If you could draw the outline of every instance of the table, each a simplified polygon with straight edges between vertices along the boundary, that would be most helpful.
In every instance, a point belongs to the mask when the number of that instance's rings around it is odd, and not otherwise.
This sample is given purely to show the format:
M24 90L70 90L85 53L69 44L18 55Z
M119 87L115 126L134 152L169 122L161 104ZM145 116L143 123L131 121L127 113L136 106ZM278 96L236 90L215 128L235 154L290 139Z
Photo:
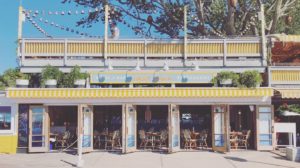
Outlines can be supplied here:
M160 132L146 132L146 136L148 136L151 141L151 146L153 150L155 146L155 143L154 143L158 136L159 139L160 137Z
M244 134L241 132L230 132L230 145L233 144L233 146L236 150L238 147L238 146L239 140L238 142L239 136L242 136Z

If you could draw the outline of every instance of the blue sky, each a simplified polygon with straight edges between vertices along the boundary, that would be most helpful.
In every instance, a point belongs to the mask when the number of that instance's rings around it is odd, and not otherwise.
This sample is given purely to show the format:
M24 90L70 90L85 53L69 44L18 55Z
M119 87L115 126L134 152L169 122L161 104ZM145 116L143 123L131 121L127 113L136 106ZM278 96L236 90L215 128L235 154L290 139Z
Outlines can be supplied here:
M77 15L48 15L49 11L55 12L55 11L59 12L63 11L68 12L70 9L72 12L84 10L87 12L88 8L78 7L74 4L62 4L61 1L63 0L23 0L22 5L25 9L34 11L38 10L40 14L39 16L35 18L36 22L39 26L43 28L46 32L54 37L74 37L79 36L73 33L62 30L54 26L50 26L51 21L62 26L72 28L81 32L89 33L91 35L102 36L104 31L104 26L100 23L95 23L92 28L86 28L76 27L76 21L80 20L80 18L86 15L79 14ZM21 0L0 0L1 3L0 8L0 18L1 22L0 31L0 73L9 68L13 68L18 66L16 59L16 47L17 49L16 40L17 40L18 8ZM28 20L24 22L23 31L23 37L44 37ZM121 25L120 28L122 37L133 37L134 35L133 31L125 26ZM49 23L46 24L38 19L42 18L44 20L48 19ZM42 11L44 11L45 15L41 15Z

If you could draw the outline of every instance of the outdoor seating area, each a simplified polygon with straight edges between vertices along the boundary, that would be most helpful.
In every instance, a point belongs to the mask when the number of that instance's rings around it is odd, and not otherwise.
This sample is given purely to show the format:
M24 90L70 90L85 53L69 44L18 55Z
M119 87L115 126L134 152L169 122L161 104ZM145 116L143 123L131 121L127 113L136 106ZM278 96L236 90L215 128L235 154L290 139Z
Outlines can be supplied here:
M168 116L167 107L169 106L137 106L137 120L138 118L137 126L138 144L137 148L141 149L142 150L167 150L168 146L168 129L167 131L168 125Z
M122 117L121 113L122 107L120 106L95 106L94 109L94 122L93 141L93 145L94 149L103 150L113 151L116 150L121 150L122 146Z
M182 139L181 137L182 141L183 139L182 144L183 148L187 150L188 149L206 149L208 148L208 144L207 140L208 136L208 132L206 130L200 131L202 132L190 131L189 129L185 129L180 132L182 133L181 135Z
M249 145L249 141L251 134L251 130L243 130L245 131L237 132L230 132L230 143L231 149L245 149L247 150Z
M230 106L230 115L229 119L230 125L229 139L230 149L234 150L241 149L246 150L251 149L255 149L255 139L254 132L255 134L256 125L254 124L256 119L255 108L252 106L232 105L234 106Z
M50 108L49 106L50 127L49 142L50 140L50 150L62 150L68 148L68 149L73 148L77 146L76 139L77 141L77 107L71 107L73 106L68 107L52 106ZM65 114L69 112L69 115Z
M154 131L155 130L151 129L146 132L145 130L139 130L139 137L140 141L139 148L144 149L149 149L156 150L154 149L162 150L166 149L168 145L168 131L166 130L162 130L158 132L154 132Z
M211 145L211 107L209 106L180 106L180 131L181 145L181 149L188 150L192 150L207 149L212 146Z

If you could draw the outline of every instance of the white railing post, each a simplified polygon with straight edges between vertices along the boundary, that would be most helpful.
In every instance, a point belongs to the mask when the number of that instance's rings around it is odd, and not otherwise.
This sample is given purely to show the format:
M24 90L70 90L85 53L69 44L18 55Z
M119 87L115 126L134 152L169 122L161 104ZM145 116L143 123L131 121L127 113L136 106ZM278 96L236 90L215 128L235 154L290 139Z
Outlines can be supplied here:
M64 66L68 65L67 64L67 54L68 48L67 39L65 39L64 42Z
M227 56L227 42L225 38L223 41L223 48L224 46L223 51L223 66L226 66Z
M79 167L83 167L84 163L84 160L82 158L82 143L83 137L82 133L80 133L78 141L79 145L78 146L78 158L77 165L75 166Z
M144 66L146 66L147 62L147 41L148 40L144 39Z
M109 11L109 7L107 3L105 6L105 22L104 37L104 52L103 56L104 54L104 58L106 61L107 57L107 52L108 36L108 23Z

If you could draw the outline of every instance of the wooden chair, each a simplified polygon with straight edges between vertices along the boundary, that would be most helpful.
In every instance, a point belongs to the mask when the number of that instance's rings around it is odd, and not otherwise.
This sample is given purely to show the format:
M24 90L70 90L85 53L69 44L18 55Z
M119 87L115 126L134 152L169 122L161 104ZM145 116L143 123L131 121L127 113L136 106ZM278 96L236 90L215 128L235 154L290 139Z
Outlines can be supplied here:
M196 147L197 145L197 141L196 139L192 139L191 136L191 132L189 130L185 130L183 131L184 143L184 149L192 149L192 147Z
M141 141L140 144L140 148L144 148L145 149L149 143L152 145L151 142L152 144L152 140L148 138L150 137L146 136L145 130L139 130L139 137Z
M233 149L237 149L238 143L238 139L237 135L233 132L231 132L230 135L230 148Z
M203 147L208 148L207 141L208 133L205 131L201 133L200 136L199 141L198 139L199 143L199 146L203 148L201 149L205 148Z
M67 131L62 134L63 135L57 136L57 138L55 144L56 147L60 147L63 148L70 145L69 144L68 142L70 137L70 133L71 132Z
M168 134L167 130L162 130L160 134L159 139L157 139L155 140L155 144L157 144L158 148L161 149L163 148L161 147L167 147L167 142Z
M245 147L246 151L249 144L249 141L248 143L251 134L251 130L248 130L244 133L246 134L241 135L239 140L239 144L241 147Z
M119 131L113 131L113 132L112 136L108 135L106 136L105 143L105 150L108 150L109 146L111 150L114 149L114 148L116 144L116 139L118 135L117 136L118 132Z

